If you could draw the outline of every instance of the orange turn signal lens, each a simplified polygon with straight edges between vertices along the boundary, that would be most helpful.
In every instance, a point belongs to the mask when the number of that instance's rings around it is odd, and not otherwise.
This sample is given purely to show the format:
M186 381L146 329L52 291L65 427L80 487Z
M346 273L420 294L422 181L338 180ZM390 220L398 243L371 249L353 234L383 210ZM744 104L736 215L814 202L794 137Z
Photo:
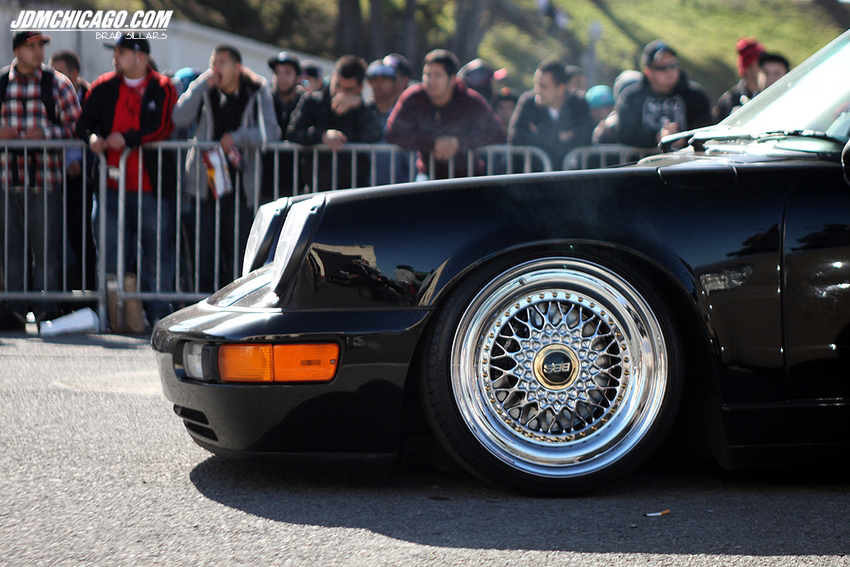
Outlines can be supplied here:
M340 350L337 344L324 343L320 344L248 345L240 344L222 345L218 350L219 376L223 382L320 382L333 380L337 370Z
M273 382L272 365L272 345L265 344L261 345L227 344L219 347L218 362L219 375L222 381L229 382Z
M276 382L329 381L334 377L338 366L339 352L339 346L335 344L291 344L274 346L274 374Z

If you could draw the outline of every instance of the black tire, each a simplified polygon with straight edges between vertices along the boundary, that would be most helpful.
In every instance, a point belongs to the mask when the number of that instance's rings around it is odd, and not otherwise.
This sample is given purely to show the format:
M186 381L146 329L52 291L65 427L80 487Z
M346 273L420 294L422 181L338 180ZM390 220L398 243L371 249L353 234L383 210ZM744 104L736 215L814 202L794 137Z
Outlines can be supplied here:
M674 419L682 393L682 352L672 316L644 277L609 256L549 257L503 263L477 270L451 292L430 324L420 370L422 400L428 421L440 443L461 466L484 481L529 494L549 496L580 494L608 483L642 464L661 443Z

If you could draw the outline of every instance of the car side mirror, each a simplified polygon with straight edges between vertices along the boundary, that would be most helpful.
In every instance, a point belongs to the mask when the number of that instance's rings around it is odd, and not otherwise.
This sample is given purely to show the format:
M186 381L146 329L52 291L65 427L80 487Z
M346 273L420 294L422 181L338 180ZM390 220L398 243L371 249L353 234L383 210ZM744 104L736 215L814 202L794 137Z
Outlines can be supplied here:
M843 149L841 155L841 163L844 176L846 182L850 185L850 140L848 140Z

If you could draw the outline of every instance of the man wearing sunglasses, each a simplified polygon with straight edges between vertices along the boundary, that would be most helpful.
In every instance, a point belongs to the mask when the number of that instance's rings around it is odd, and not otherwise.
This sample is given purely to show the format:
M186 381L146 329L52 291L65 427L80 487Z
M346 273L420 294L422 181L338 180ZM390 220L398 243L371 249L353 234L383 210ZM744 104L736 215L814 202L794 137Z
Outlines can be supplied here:
M710 102L699 84L688 80L685 73L680 69L676 51L660 40L655 40L646 46L641 57L643 72L642 81L632 85L622 92L616 108L619 117L618 140L622 144L640 147L655 147L663 136L712 124Z

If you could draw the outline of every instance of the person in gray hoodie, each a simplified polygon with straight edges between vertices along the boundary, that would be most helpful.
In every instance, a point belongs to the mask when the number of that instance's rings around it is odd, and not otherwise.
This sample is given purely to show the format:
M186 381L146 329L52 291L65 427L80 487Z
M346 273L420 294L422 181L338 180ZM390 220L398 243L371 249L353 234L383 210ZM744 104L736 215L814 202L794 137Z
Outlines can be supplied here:
M176 127L186 127L196 123L194 140L201 142L217 141L228 159L227 173L234 191L218 194L210 188L203 156L206 149L191 149L187 154L183 190L192 209L184 216L189 240L198 242L191 255L190 263L198 266L198 291L214 291L237 277L241 268L241 257L261 191L262 160L257 149L280 139L280 129L275 115L273 99L267 81L242 65L241 53L234 47L220 44L212 53L209 69L195 79L177 101L172 116Z

